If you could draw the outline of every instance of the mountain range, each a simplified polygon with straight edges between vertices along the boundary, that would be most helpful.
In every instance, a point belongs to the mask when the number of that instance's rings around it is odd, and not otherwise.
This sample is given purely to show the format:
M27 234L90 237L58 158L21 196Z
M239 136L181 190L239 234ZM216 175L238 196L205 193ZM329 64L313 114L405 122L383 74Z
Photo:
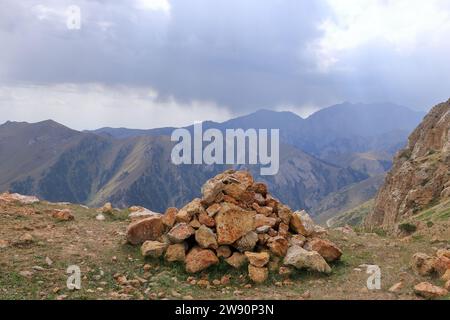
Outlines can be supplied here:
M37 123L7 122L0 126L0 191L8 190L25 194L33 194L50 201L65 201L96 206L108 201L119 207L141 205L155 211L160 211L169 206L181 206L187 201L199 195L193 190L199 190L202 182L229 167L224 165L172 165L170 155L174 143L169 140L173 128L158 128L146 130L121 128L103 128L92 131L76 131L50 120ZM281 141L280 154L280 172L274 176L259 176L258 166L239 166L249 169L258 179L267 183L275 196L295 209L303 208L315 213L329 215L339 211L341 207L348 208L349 204L359 204L376 194L381 176L390 168L392 158L396 151L405 145L407 137L421 120L424 114L404 107L391 104L357 104L345 103L323 109L304 119L293 113L262 110L220 123L208 121L203 123L204 129L215 128L220 130L242 128L268 129L279 128ZM347 194L346 198L340 197L339 205L330 205L337 194ZM364 196L354 196L360 189ZM190 125L187 130L194 130Z

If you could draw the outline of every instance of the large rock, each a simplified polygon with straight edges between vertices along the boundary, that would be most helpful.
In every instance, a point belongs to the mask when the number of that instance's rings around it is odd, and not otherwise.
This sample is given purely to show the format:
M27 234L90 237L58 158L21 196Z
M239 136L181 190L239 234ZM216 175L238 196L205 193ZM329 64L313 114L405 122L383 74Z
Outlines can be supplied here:
M428 282L422 282L414 286L414 292L418 295L423 297L427 299L432 299L445 296L449 293L446 289L436 286L435 286Z
M148 218L137 221L130 224L127 229L127 241L134 245L141 244L148 240L157 240L163 235L165 227L160 216L153 216Z
M217 249L218 247L216 236L216 234L209 228L204 225L201 225L199 229L195 232L195 239L199 246L203 248Z
M307 237L311 235L315 230L314 226L316 225L314 223L308 214L304 210L302 211L297 211L292 214L290 221L290 225L293 230L297 233Z
M287 205L279 204L278 207L278 215L282 222L288 225L290 224L290 222L292 215L292 210Z
M168 262L173 262L177 261L180 262L184 262L185 260L186 255L185 253L186 247L184 243L179 243L177 244L173 244L168 246L166 251L165 258Z
M233 246L238 250L241 252L254 250L253 249L257 243L259 238L257 233L253 231L250 231L245 235L235 242Z
M207 249L203 249L199 247L193 247L189 252L186 257L185 261L186 265L186 271L190 273L196 273L201 271L207 268L212 265L219 263L219 260L212 250Z
M162 218L163 224L170 228L175 224L176 218L178 211L178 209L174 207L171 207L167 208Z
M218 237L218 244L221 245L232 244L240 238L245 235L249 232L254 230L255 218L255 211L250 211L244 210L238 206L228 203L224 203L222 207L215 217L216 223L216 229Z
M291 246L288 250L286 255L284 259L284 265L290 265L298 269L302 269L306 268L315 271L326 273L330 273L331 269L323 257L318 253L314 251L308 251L298 246Z
M142 244L141 248L141 252L144 257L149 257L158 258L162 256L167 248L168 244L157 241L146 241Z
M259 284L264 282L267 280L268 276L268 269L264 267L257 267L250 264L248 266L248 271L250 279L254 282Z
M434 267L436 259L424 253L417 253L413 255L412 260L412 267L414 271L420 275L425 276L427 276L431 274L435 271Z
M437 251L436 256L433 267L436 272L441 276L445 274L447 270L450 270L450 250L442 249Z
M270 257L269 253L265 252L255 253L257 252L247 252L249 251L245 252L245 256L246 256L250 264L256 267L262 268L263 267L269 262L270 258Z
M328 262L332 262L336 260L339 260L342 254L342 252L340 248L335 245L335 244L328 240L318 238L314 238L312 239L307 241L307 242L304 247L306 250L319 252L318 253Z
M169 231L167 235L169 239L172 243L180 243L187 239L193 235L194 235L195 231L191 226L185 223L178 223Z
M267 245L272 253L276 255L276 256L283 257L286 255L288 248L288 240L287 240L281 236L274 236L276 237L272 237L268 240Z
M247 261L247 257L243 254L238 252L234 252L229 258L225 259L226 262L233 267L237 269L241 268Z

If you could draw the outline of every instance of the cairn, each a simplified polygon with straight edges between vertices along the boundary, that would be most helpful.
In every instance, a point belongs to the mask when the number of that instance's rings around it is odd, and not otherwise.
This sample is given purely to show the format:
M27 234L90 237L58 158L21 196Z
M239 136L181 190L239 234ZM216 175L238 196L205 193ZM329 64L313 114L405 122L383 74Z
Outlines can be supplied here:
M145 214L135 215L127 230L127 241L134 245L141 245L142 256L157 258L163 256L169 262L183 262L188 273L198 273L223 260L232 268L240 268L248 263L249 276L255 283L263 283L267 278L270 271L276 270L282 265L278 272L286 272L289 266L299 269L307 269L327 273L331 272L330 262L340 259L342 252L335 244L323 238L326 234L326 229L316 225L305 211L293 211L269 194L267 186L263 183L256 182L248 171L228 170L205 182L201 190L202 198L196 198L182 208L168 208L163 215L149 211Z

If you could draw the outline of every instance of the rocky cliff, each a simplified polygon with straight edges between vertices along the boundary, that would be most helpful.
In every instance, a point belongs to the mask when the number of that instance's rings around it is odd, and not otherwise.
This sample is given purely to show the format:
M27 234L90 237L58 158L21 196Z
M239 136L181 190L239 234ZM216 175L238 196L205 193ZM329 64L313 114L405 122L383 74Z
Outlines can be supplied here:
M450 100L434 107L410 136L407 147L398 153L394 159L393 167L387 176L384 183L376 197L373 211L366 218L365 225L369 227L380 226L386 229L394 227L397 222L418 212L450 196Z

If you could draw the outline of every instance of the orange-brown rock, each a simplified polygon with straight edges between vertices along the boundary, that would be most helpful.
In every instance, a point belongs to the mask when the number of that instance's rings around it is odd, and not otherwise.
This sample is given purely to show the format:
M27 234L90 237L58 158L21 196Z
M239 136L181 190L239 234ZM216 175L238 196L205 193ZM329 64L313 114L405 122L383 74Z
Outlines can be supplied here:
M141 254L145 257L150 257L157 258L163 255L163 254L167 248L168 244L157 241L146 241L142 244L141 249Z
M288 225L290 224L291 217L292 215L292 211L287 205L279 204L278 207L278 216L281 220L284 223Z
M278 256L283 257L286 255L288 248L288 240L287 240L281 236L277 236L269 239L267 245L272 253Z
M302 248L306 241L306 238L303 236L299 234L295 235L293 235L289 240L289 246L297 245L298 246Z
M67 221L74 220L74 217L70 209L64 209L62 210L54 210L52 214L52 217L60 221Z
M202 199L196 198L179 210L176 216L176 222L180 222L189 223L195 215L197 215L205 211L205 210L202 205L201 200Z
M256 267L263 267L269 262L270 258L270 256L268 252L260 252L258 253L254 252L250 252L248 251L244 253L248 260L250 264Z
M268 269L264 267L257 267L250 264L248 266L248 271L250 279L254 282L260 284L260 283L264 283L267 280L268 276Z
M256 182L251 186L251 190L264 196L268 193L268 189L266 184L261 182Z
M195 230L189 225L185 223L178 223L169 231L167 235L169 239L172 243L180 243L187 239L195 233Z
M218 247L216 236L216 234L209 228L204 225L201 225L199 229L195 232L195 239L199 246L203 248L217 249Z
M207 268L212 265L219 263L219 260L212 250L199 248L200 247L193 247L188 253L185 260L186 266L186 271L189 273L196 273L201 271Z
M265 226L274 227L277 222L277 219L268 217L262 214L256 214L255 217L255 226L253 227L257 228L263 226Z
M450 281L450 268L448 269L447 269L445 273L441 276L441 280L446 281Z
M237 269L241 268L248 260L244 254L238 252L234 252L229 258L225 259L226 262L233 267Z
M251 231L254 230L255 216L255 211L248 211L229 203L223 203L221 208L219 212L215 215L216 225L216 229L218 237L218 244L221 245L233 244L237 240Z
M426 282L422 282L414 286L414 292L418 295L423 297L427 299L432 299L445 296L449 293L446 289L430 284L432 283Z
M417 253L413 255L412 260L412 267L414 271L420 275L425 276L432 274L435 271L434 266L436 260L435 258L423 253Z
M220 245L216 251L217 256L220 258L222 258L221 257L225 259L230 257L232 253L232 252L229 246L226 245L222 245L221 247Z
M214 217L216 213L218 213L221 207L219 203L215 203L213 204L206 209L207 214L211 217Z
M315 251L319 253L327 262L332 262L340 259L342 254L342 250L333 243L328 240L318 238L314 238L308 241L304 246L305 249L311 251Z
M127 231L127 241L134 245L141 244L148 240L158 240L163 234L165 228L161 216L153 216L132 223L128 226Z
M198 221L201 222L199 223L208 227L213 227L215 226L215 222L214 218L208 215L206 211L204 211L198 215Z
M200 228L201 224L202 225L197 218L194 217L189 223L189 224L192 228L196 229Z
M180 262L184 262L186 254L185 255L186 245L183 243L179 243L177 244L173 244L168 246L165 254L165 259L169 262L174 262L176 261Z
M167 209L162 217L162 221L164 225L171 228L175 224L176 216L178 212L178 209L174 207L171 207Z
M285 238L288 238L289 234L289 225L284 223L280 223L278 227L278 235L279 235Z
M291 217L290 224L291 228L297 233L307 237L311 235L314 231L314 223L308 214L303 210L304 211L297 211L293 213Z
M450 269L450 258L444 255L438 255L435 259L433 266L434 270L440 275L442 276L443 275L447 272L446 271Z

